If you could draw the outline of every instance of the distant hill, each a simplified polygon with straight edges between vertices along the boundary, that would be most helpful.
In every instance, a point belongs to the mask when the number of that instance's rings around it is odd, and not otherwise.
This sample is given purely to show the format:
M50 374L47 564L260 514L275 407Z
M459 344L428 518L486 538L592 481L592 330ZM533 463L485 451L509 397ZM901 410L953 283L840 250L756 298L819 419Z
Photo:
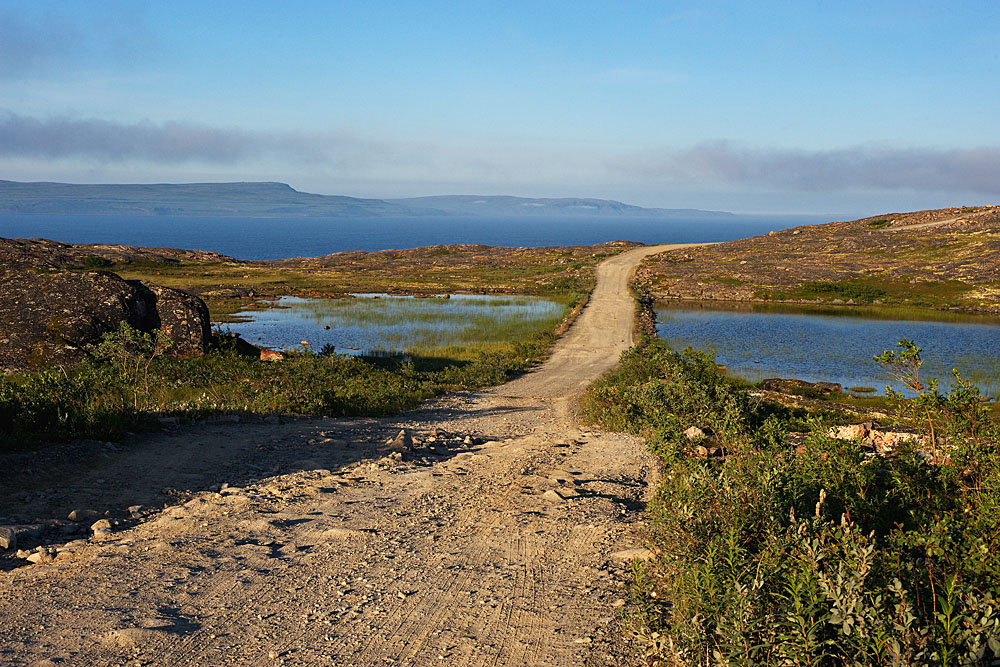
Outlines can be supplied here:
M183 216L282 218L307 217L358 218L446 216L617 217L660 219L675 218L722 219L735 218L734 214L687 209L657 209L634 206L615 201L583 198L536 199L507 196L439 196L404 199L371 199L300 192L283 183L263 182L170 184L71 184L46 182L26 183L0 180L0 213L7 214Z
M527 198L508 196L445 195L413 198L389 199L385 201L413 208L442 211L462 216L529 216L586 217L677 218L713 218L728 219L737 217L732 213L691 209L677 209L645 208L616 201L590 198Z
M268 182L169 184L101 184L27 183L0 181L0 213L17 214L52 214L249 217L371 217L429 215L427 209L411 209L381 200L302 193L285 184Z

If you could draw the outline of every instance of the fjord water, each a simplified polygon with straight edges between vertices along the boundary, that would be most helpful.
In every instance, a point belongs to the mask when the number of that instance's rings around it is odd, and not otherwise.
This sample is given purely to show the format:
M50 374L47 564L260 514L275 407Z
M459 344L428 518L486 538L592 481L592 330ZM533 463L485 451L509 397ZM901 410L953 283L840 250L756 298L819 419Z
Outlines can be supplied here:
M515 247L589 245L618 240L652 243L724 241L754 236L795 225L828 221L817 217L739 217L716 219L568 218L487 217L351 218L246 218L158 216L0 215L0 238L42 238L71 243L98 243L205 250L249 260L323 255L341 251L398 249L445 244L478 244Z
M226 329L259 346L278 348L299 347L303 340L317 353L326 345L333 345L337 353L357 354L377 352L424 352L453 345L486 344L525 337L540 329L551 329L563 318L566 308L563 304L537 297L502 295L452 295L448 298L422 298L381 294L356 294L353 298L327 299L281 298L262 309L249 309L235 314L246 321L223 325Z
M872 356L888 349L895 349L898 339L913 339L922 349L921 380L940 378L942 390L950 386L951 368L958 368L963 376L992 397L1000 393L1000 318L942 313L949 321L926 321L896 318L880 319L878 312L841 309L725 307L718 306L667 304L657 305L657 333L675 349L691 346L697 349L714 350L717 362L726 366L728 374L754 381L775 377L840 383L846 388L856 386L876 388L880 394L888 383L903 389L875 365Z

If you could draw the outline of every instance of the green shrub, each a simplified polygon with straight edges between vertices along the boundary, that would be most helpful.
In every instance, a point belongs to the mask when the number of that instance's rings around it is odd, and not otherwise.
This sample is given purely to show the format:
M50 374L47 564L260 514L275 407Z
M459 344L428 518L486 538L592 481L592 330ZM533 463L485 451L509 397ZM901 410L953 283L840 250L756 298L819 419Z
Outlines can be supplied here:
M102 269L107 268L113 265L113 261L106 258L94 255L86 255L83 260L83 267L87 269Z
M883 289L863 283L849 282L811 281L803 284L799 289L800 293L805 297L836 298L844 300L852 300L858 303L870 303L887 297L887 293Z
M674 353L658 343L626 352L621 367L596 384L585 399L587 414L607 426L645 433L667 468L650 508L649 542L656 558L635 568L628 617L648 664L763 665L975 665L1000 651L1000 433L973 388L959 381L947 395L933 391L926 400L905 400L923 421L932 420L949 445L936 465L930 453L903 448L895 457L873 456L854 443L828 438L824 423L814 422L805 447L797 451L783 445L783 434L797 425L791 412L769 411L717 374L706 355L689 351ZM677 430L689 424L711 429L730 455L720 458L698 457Z
M127 431L157 426L159 415L195 416L232 411L266 414L278 412L338 416L385 415L418 406L420 402L441 392L500 384L528 368L546 353L555 335L543 331L514 342L442 350L439 356L417 358L405 363L400 357L364 358L337 355L329 351L291 353L283 363L267 363L238 354L233 338L221 336L205 356L189 358L170 356L170 342L161 335L138 332L124 323L119 330L108 334L84 362L73 368L0 376L0 448L78 437L114 438Z

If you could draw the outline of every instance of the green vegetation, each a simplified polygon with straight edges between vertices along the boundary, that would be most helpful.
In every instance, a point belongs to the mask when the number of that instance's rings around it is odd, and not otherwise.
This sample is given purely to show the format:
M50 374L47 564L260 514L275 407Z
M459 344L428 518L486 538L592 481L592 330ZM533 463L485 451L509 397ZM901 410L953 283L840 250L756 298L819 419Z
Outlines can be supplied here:
M857 317L872 320L906 320L993 325L1000 324L1000 319L997 315L944 310L934 310L912 306L878 304L874 305L812 304L780 303L733 303L709 301L668 301L657 302L654 306L658 309L671 310L701 310L762 313L779 313Z
M151 261L141 259L112 264L109 268L125 279L143 280L165 286L193 291L206 300L215 321L227 322L233 313L244 308L262 296L335 297L350 293L434 294L445 293L500 293L553 296L579 300L592 290L595 282L595 267L600 261L629 247L623 246L518 249L454 246L415 249L399 252L344 253L326 258L250 262L189 260Z
M836 282L826 281L809 281L800 286L799 291L804 297L809 297L851 300L856 302L869 304L877 300L884 299L887 295L885 290L866 283L855 281L840 281Z
M888 227L891 223L891 221L886 219L876 219L868 222L868 226L873 229L882 229Z
M83 267L88 270L99 269L103 269L112 266L113 262L105 258L94 255L88 255L84 257L83 263Z
M975 305L966 301L966 295L976 289L974 285L958 280L931 280L905 276L897 278L862 279L856 278L840 281L807 281L795 288L758 290L754 294L754 298L774 301L808 299L817 299L823 301L852 301L857 304L869 304L878 303L890 313L893 308L909 309L917 313L922 310L927 315L918 317L926 320L934 317L933 312L925 309L955 307L962 305Z
M827 436L829 421L760 401L718 371L710 355L693 351L675 352L654 340L624 353L620 367L594 385L585 398L585 415L607 427L643 434L666 468L650 512L651 561L635 565L628 616L649 665L932 665L987 664L1000 650L1000 430L975 388L959 379L947 395L927 383L915 401L892 396L899 411L923 429L926 445L902 445L893 456L878 456L856 443ZM904 344L899 351L881 356L882 364L911 375L920 368L919 350ZM711 436L699 444L719 448L714 456L699 455L683 431L694 424ZM791 431L806 431L799 447L787 443Z
M282 301L271 305L279 309L268 318L306 325L325 325L360 338L354 344L370 350L372 343L364 341L374 339L380 348L404 351L419 355L437 355L442 348L490 345L529 337L540 329L552 330L563 320L572 304L565 299L513 296L460 295L453 298L419 298L379 295L375 299L364 295L354 298Z
M370 358L346 357L328 353L292 352L284 362L268 363L238 354L232 338L220 337L210 354L193 358L170 357L168 342L163 337L139 333L125 325L111 335L80 365L72 369L51 368L29 373L0 376L0 448L71 438L114 438L131 430L157 428L159 416L195 417L225 412L254 414L293 413L338 416L382 415L417 406L422 400L447 391L500 384L526 369L545 355L554 339L550 321L531 329L517 328L517 337L426 352L416 357L381 356Z

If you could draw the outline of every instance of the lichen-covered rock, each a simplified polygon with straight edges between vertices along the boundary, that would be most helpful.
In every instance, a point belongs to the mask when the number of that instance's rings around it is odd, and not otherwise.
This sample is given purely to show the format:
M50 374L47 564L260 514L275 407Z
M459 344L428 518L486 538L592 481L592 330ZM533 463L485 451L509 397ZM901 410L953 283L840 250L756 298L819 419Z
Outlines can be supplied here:
M211 333L210 318L207 306L200 298L179 290L144 282L136 286L146 289L153 294L152 310L147 314L143 326L133 325L142 330L160 329L173 343L173 352L187 356L204 354Z
M173 342L173 351L182 354L198 354L204 352L210 335L210 325L207 307L200 299L176 290L124 280L115 274L103 271L80 273L70 272L48 273L25 272L0 277L0 369L7 371L23 370L41 367L70 365L81 361L89 347L100 342L104 334L119 328L124 321L143 332L161 328Z

